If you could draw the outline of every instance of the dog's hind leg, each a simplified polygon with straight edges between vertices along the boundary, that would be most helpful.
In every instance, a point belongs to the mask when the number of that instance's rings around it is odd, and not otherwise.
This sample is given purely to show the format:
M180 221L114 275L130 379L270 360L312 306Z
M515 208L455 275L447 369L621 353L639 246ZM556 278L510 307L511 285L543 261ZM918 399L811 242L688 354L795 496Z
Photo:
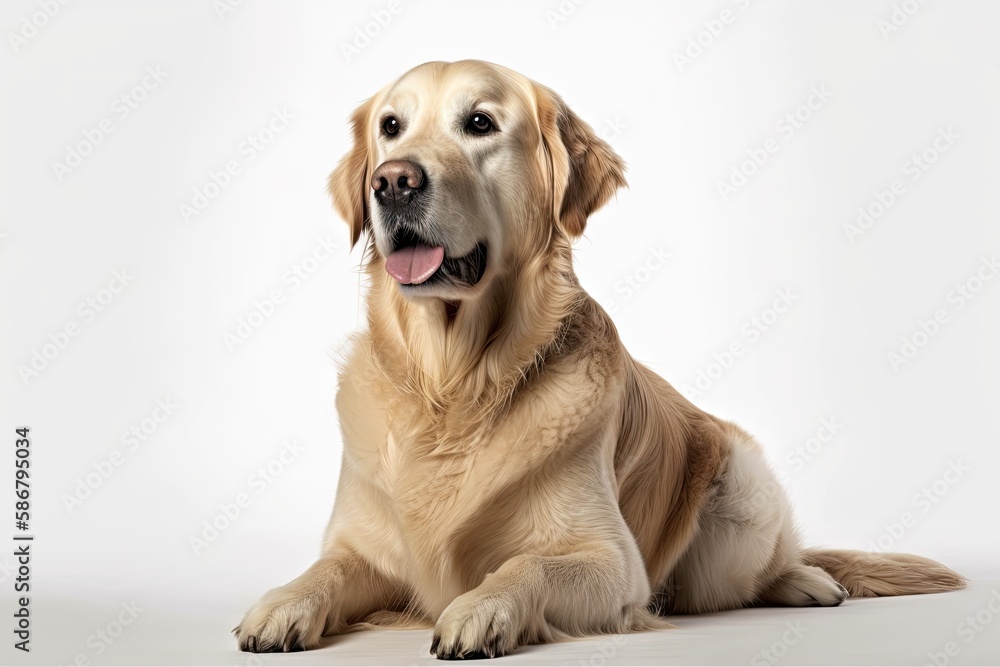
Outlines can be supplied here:
M818 567L796 564L784 571L760 596L760 602L767 604L798 607L819 606L826 607L839 605L849 597L847 589L837 582L826 572Z

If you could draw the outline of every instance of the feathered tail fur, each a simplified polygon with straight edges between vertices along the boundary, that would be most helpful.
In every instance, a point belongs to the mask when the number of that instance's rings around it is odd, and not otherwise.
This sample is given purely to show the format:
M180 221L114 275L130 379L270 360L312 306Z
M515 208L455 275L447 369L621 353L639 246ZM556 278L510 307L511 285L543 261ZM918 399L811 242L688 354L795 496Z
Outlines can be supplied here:
M821 549L806 549L803 554L803 563L823 569L848 590L852 597L874 597L937 593L964 588L966 582L965 578L936 561L916 555L893 553L872 553L849 550Z

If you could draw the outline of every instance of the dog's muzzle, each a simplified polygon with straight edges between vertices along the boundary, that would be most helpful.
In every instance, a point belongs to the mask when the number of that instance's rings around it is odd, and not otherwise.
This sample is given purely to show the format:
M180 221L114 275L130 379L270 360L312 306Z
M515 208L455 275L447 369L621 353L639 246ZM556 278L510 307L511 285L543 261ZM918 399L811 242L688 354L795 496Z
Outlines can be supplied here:
M422 198L426 190L427 180L425 173L419 165L409 160L391 160L383 163L373 173L371 184L385 230L391 237L391 251L385 258L385 269L399 284L410 286L435 284L441 286L463 287L476 285L485 273L487 250L485 243L478 243L472 251L460 257L448 257L444 245L436 241L424 230Z

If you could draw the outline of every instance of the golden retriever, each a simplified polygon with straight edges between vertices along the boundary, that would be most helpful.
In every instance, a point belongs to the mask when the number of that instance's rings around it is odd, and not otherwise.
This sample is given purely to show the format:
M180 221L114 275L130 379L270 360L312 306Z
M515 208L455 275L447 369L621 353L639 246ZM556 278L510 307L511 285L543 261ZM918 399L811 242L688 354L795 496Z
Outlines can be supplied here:
M581 288L572 268L571 244L583 232L589 216L625 184L622 159L552 91L508 69L478 61L422 64L374 95L352 114L354 145L330 176L329 189L354 243L366 236L367 329L355 334L342 362L337 402L345 449L335 505L319 560L295 581L267 593L234 629L240 648L254 652L311 649L325 636L360 627L434 625L431 652L441 658L499 657L524 644L582 635L667 627L664 612L699 613L755 605L836 606L848 597L928 593L960 588L964 578L934 561L915 556L801 548L787 500L754 439L735 425L705 413L626 352L607 313Z

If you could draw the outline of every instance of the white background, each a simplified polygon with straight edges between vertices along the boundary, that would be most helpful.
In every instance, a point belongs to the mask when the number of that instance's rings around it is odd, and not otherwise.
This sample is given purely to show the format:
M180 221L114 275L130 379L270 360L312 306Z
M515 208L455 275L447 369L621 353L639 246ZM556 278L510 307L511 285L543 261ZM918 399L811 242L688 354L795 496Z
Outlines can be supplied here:
M679 387L694 386L701 370L718 377L693 400L755 433L785 477L807 543L830 546L900 550L936 557L973 578L1000 578L1000 533L996 516L1000 383L1000 279L975 283L982 262L1000 253L997 198L1000 98L999 4L973 1L926 3L887 33L895 6L890 0L827 3L737 2L542 2L474 3L409 0L341 3L247 1L227 12L210 2L74 2L63 7L22 43L11 43L42 10L37 1L15 0L3 8L0 269L4 365L0 383L3 432L12 450L15 426L32 427L35 660L69 665L79 653L97 662L152 660L245 663L226 634L258 594L297 575L315 557L334 495L341 445L334 407L336 350L362 322L358 262L325 192L326 176L349 147L348 114L366 97L417 63L473 57L503 64L557 90L628 162L630 188L594 217L576 249L577 270L587 290L610 308L628 349ZM136 630L97 655L87 637L116 617L115 606L135 599L145 610ZM189 540L243 491L253 502L197 555ZM888 356L941 308L948 318L908 362L894 369ZM851 239L844 229L898 178L905 189L868 229ZM735 193L723 198L718 186L771 137L779 146ZM285 300L232 351L224 338L277 288ZM233 159L241 169L203 210L186 221L181 210ZM158 398L178 406L134 452L121 437L153 414ZM79 308L122 270L135 277L90 322ZM753 341L743 325L765 312L780 290L791 290L795 303ZM65 499L117 449L124 461L71 511ZM250 479L292 439L305 450L263 488ZM73 322L81 328L36 376L22 377L33 356ZM166 629L200 612L199 630L216 652L187 656L183 633ZM107 118L114 128L67 174L55 167ZM338 245L297 288L284 278L317 248L317 238ZM277 109L295 117L250 160L244 141L267 128ZM914 181L911 164L948 127L957 139ZM947 639L954 623L946 618L938 631L914 630L913 661ZM0 557L3 618L13 611L9 557ZM813 443L809 461L795 456L830 418L839 425L832 439ZM140 638L169 645L174 653L126 653ZM745 348L722 373L709 366L736 341ZM149 67L167 74L155 88L132 94ZM979 291L959 309L953 289L969 280ZM797 111L804 120L791 136L776 123ZM675 56L700 38L705 46L682 66ZM815 110L800 109L815 88L830 94ZM733 19L714 37L707 28L725 9ZM144 97L122 118L120 96ZM29 659L7 646L0 653L11 664ZM933 504L915 497L938 482ZM656 249L671 254L664 266L650 261ZM942 482L952 463L967 472ZM890 531L908 512L913 520L901 531Z

